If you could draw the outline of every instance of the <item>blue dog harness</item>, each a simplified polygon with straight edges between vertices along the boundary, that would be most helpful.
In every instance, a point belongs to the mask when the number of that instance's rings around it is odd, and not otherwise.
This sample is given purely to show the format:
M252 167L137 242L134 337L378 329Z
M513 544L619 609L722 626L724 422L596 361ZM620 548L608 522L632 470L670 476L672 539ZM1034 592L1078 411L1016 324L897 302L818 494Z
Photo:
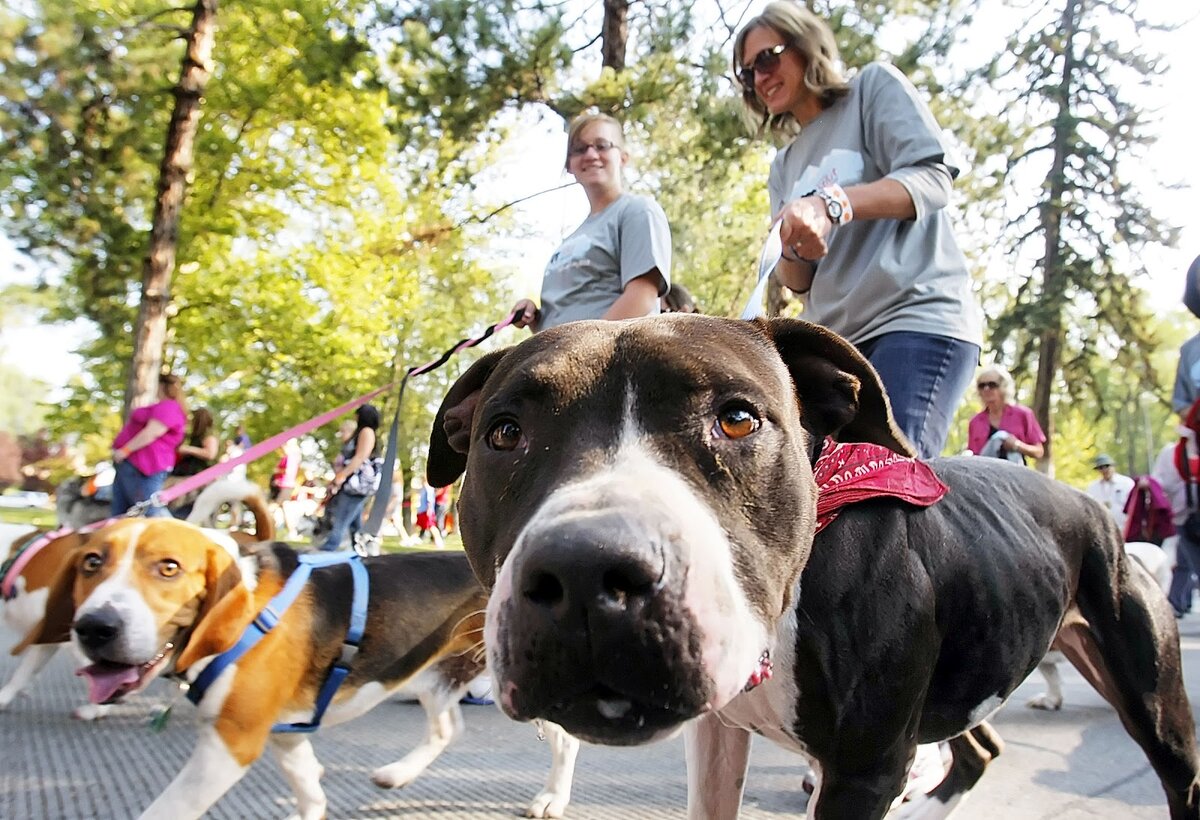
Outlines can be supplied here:
M340 552L331 554L300 554L298 566L282 588L250 624L239 640L233 647L214 658L189 687L187 697L193 704L199 704L207 690L226 668L237 661L273 629L300 593L314 569L349 563L352 572L353 590L350 622L339 658L333 663L317 696L312 720L307 723L279 723L272 728L272 732L313 732L319 727L323 715L341 684L350 673L366 624L369 595L369 577L361 557L353 552Z

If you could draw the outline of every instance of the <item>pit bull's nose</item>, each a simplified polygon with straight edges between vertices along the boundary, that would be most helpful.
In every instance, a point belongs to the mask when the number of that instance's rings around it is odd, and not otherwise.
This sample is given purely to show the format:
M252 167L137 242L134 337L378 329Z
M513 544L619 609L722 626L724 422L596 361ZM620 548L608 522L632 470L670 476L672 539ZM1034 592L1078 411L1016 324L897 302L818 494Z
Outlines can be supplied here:
M556 622L582 615L590 620L623 617L639 612L649 598L657 593L664 575L663 551L632 532L623 516L613 513L596 513L582 516L530 535L523 547L515 588L525 604L542 610Z
M74 625L74 630L80 642L86 650L94 651L99 650L110 644L120 635L121 621L117 612L112 607L104 606L79 618Z

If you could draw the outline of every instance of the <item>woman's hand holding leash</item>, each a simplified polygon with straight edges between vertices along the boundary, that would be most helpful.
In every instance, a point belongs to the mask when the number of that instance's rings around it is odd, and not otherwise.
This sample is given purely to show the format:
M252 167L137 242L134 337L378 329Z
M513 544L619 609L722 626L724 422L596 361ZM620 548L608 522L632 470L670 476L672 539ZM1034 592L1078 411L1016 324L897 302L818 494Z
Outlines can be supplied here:
M515 317L512 322L513 326L519 328L532 327L536 328L539 318L540 311L536 304L528 298L519 300L514 306L513 311Z

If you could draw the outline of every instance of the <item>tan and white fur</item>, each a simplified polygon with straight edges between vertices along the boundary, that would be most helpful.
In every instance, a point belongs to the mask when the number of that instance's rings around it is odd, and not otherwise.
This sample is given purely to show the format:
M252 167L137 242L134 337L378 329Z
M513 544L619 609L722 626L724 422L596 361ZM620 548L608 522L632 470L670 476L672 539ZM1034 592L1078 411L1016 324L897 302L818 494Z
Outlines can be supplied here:
M43 547L26 565L15 582L15 597L2 605L5 624L22 639L10 651L21 658L16 671L0 690L0 710L7 708L23 691L65 643L30 643L29 636L43 621L48 611L67 606L67 601L52 600L50 596L58 576L74 557L87 538L73 532L56 539ZM235 554L238 545L273 539L274 528L261 490L251 482L228 480L215 483L206 488L198 498L191 517L193 521L206 522L223 503L242 502L255 514L256 529L255 533L212 531L213 539L232 538L231 544ZM6 557L37 536L38 530L24 525L0 524L0 544L6 545ZM75 709L72 714L79 719L90 720L102 717L111 710L106 704L85 703Z
M93 700L110 702L142 689L156 675L170 669L192 682L215 656L233 646L260 611L278 593L298 563L297 554L283 543L260 543L240 559L197 527L167 519L119 521L92 534L58 584L70 590L71 611L43 624L37 639L58 640L68 628L75 646L93 663L87 668ZM342 653L353 586L348 565L316 568L304 590L261 641L214 680L198 703L202 724L194 752L180 772L141 816L148 818L200 818L271 746L297 799L296 815L307 820L325 817L327 801L318 781L323 773L308 734L272 733L274 723L311 721L317 693L332 662ZM417 553L364 559L371 585L366 628L349 674L323 717L322 726L355 719L401 689L419 698L430 723L424 742L400 759L375 771L371 779L382 788L398 788L413 781L463 730L459 702L469 683L485 669L482 635L484 596L461 553ZM577 741L548 726L555 763L547 784L528 809L532 817L560 817L568 800Z

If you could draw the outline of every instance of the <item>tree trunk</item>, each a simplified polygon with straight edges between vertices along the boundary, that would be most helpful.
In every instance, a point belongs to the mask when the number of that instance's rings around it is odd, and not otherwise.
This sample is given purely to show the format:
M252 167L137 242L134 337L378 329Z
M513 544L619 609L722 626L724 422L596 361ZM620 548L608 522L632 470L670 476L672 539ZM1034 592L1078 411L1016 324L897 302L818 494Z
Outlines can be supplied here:
M1074 40L1078 32L1081 0L1066 0L1060 30L1063 41L1063 61L1060 82L1054 93L1058 108L1053 134L1053 151L1052 166L1046 181L1047 201L1043 204L1041 219L1044 238L1043 275L1041 303L1045 311L1045 319L1040 334L1038 353L1038 369L1032 408L1047 437L1044 454L1037 466L1040 471L1053 475L1052 440L1054 430L1050 404L1054 383L1059 370L1063 330L1063 311L1068 278L1061 230L1065 187L1065 165L1075 134L1074 120L1071 110L1072 88L1076 67Z
M127 383L125 399L125 416L132 408L153 400L162 364L166 330L170 280L175 266L180 214L186 192L187 178L193 165L195 135L198 129L203 91L211 74L211 59L216 29L217 0L197 0L178 83L174 89L175 103L167 133L164 154L160 170L148 252L145 260L141 298L135 333L134 352Z
M602 32L602 46L603 66L612 68L617 72L623 71L626 65L626 55L628 36L628 13L630 4L629 0L604 0L604 18Z

